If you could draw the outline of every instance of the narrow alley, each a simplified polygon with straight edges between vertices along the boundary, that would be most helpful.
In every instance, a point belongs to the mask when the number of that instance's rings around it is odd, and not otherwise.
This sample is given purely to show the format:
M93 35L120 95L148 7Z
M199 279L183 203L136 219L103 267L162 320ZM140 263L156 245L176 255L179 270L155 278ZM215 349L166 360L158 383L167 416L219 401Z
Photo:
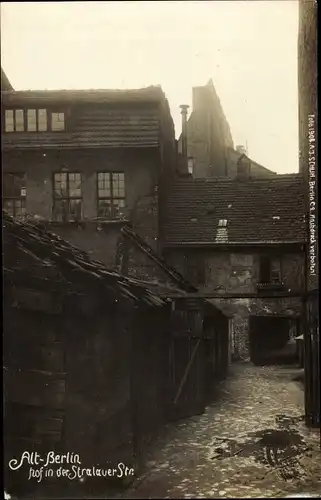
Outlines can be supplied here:
M222 382L213 404L209 406L204 414L183 420L175 424L170 424L154 444L147 461L145 472L133 486L123 494L123 498L219 498L284 497L288 495L309 493L314 496L321 496L320 431L306 429L304 422L304 396L300 383L294 380L297 369L290 367L277 367L273 366L257 367L246 363L233 366L228 379Z

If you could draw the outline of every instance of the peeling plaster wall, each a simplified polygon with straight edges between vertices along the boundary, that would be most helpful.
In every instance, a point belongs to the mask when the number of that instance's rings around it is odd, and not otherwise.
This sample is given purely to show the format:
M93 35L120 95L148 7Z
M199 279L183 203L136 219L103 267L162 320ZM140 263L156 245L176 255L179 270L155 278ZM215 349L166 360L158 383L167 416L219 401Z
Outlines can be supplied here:
M202 293L257 293L257 284L259 280L259 261L260 253L230 252L199 250L205 267L205 284L196 284ZM279 298L267 299L259 298L247 299L209 299L228 316L232 318L232 325L235 348L234 353L236 358L247 358L249 354L249 315L276 315L292 317L297 317L301 315L302 302L300 298ZM276 259L280 258L282 279L286 290L302 292L304 283L304 253L283 252L278 254L274 252L270 255ZM187 261L189 250L167 250L166 258L168 263L186 276L186 270L183 263Z
M126 205L125 216L132 221L134 229L153 249L157 250L159 235L158 219L159 207L158 194L159 176L159 151L155 148L134 150L119 149L115 150L71 151L61 151L57 150L44 153L40 151L25 152L21 153L7 152L3 154L3 171L12 173L26 172L26 200L27 212L32 216L36 216L46 224L48 228L76 246L90 253L93 258L103 261L108 267L115 267L117 258L117 247L119 242L121 223L109 224L100 224L94 220L97 216L97 172L124 172L125 176ZM75 223L56 223L52 221L53 193L53 173L63 169L69 172L80 172L82 176L82 219L79 224Z

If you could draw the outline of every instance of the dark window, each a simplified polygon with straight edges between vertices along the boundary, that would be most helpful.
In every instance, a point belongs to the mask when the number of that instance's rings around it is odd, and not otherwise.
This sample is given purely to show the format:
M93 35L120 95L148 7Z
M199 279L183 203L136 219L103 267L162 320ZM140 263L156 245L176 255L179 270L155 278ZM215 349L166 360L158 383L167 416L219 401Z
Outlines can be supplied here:
M260 283L280 283L281 279L280 259L272 259L268 256L260 256Z
M53 215L55 220L64 222L80 220L81 218L82 192L81 194L81 173L60 172L54 174L54 191L53 196L54 200L53 209Z
M97 174L98 204L98 217L111 219L115 218L119 218L124 214L125 202L125 178L124 173L118 172L100 172Z
M26 178L24 173L3 173L3 207L10 215L15 216L24 215L26 212Z
M194 255L190 254L186 259L186 276L188 281L197 286L198 285L205 284L205 260L203 256L199 255Z

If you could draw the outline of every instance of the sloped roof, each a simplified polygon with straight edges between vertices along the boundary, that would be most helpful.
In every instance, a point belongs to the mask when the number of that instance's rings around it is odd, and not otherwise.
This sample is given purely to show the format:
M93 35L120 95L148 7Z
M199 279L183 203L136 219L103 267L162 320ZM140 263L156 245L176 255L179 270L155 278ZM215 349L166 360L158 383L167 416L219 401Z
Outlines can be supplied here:
M171 115L165 95L160 87L150 87L139 90L92 90L30 91L2 92L2 102L5 107L16 106L43 106L60 105L65 107L68 118L72 124L66 131L58 132L34 132L6 133L2 136L4 150L21 149L55 149L59 147L66 149L84 148L117 147L158 147L160 140L161 117L162 109L166 114Z
M8 91L3 93L3 102L7 105L15 105L32 103L36 101L40 104L77 103L101 103L154 102L158 102L165 99L165 95L160 86L150 86L142 89L92 89L70 90L65 89L59 90L32 90Z
M270 175L279 175L275 172L271 170L256 162L248 156L243 153L238 152L236 149L228 147L227 149L229 153L230 153L234 154L237 159L236 161L240 160L242 156L246 157L250 163L251 167L251 177L256 177L257 175L261 175L265 176Z
M1 68L1 91L12 91L13 89L13 88L9 80L2 67Z
M132 228L128 226L124 226L120 231L128 238L146 254L149 258L155 262L172 281L178 287L177 291L178 290L189 292L197 292L197 288L189 282L176 270L171 267L158 255L156 253L138 234L134 232Z
M61 271L63 276L67 269L75 272L75 280L78 272L84 274L89 278L100 281L111 292L117 296L129 299L152 306L160 306L164 305L169 301L165 298L161 298L137 280L125 277L115 272L110 270L101 262L91 259L87 253L75 247L58 236L46 230L34 222L15 220L3 210L3 232L5 237L13 244L20 248L21 251L34 255L39 262L45 262L47 266L51 265ZM6 271L13 271L16 269L6 269L6 261L3 269Z
M165 244L171 245L198 244L218 245L225 244L246 244L302 242L306 241L306 231L304 201L304 189L303 178L298 174L292 174L248 180L234 180L223 178L197 179L181 179L176 182L168 189L166 215L164 223L165 227ZM224 229L224 238L219 237Z

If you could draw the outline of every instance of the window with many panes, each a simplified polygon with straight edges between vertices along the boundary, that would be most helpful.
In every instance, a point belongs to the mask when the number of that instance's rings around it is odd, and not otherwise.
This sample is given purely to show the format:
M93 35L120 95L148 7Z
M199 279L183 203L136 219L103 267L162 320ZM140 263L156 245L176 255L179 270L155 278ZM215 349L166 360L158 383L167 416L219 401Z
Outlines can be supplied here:
M65 172L58 172L54 173L53 212L53 216L54 220L64 222L81 220L82 199L81 180L81 173Z
M5 132L39 132L52 131L57 132L65 130L65 113L61 111L52 111L40 108L32 108L30 109L9 109L5 110L4 117L5 126L4 128Z
M5 124L5 132L23 132L25 129L24 110L22 109L13 109L9 110L5 110L5 114L4 118Z
M3 208L12 216L20 216L26 214L26 177L24 173L3 173Z
M38 132L47 131L48 127L47 110L45 109L28 109L27 112L27 131L30 132Z
M116 218L120 218L124 214L125 204L125 178L124 173L118 172L100 172L97 174L98 192L98 217L111 219Z

